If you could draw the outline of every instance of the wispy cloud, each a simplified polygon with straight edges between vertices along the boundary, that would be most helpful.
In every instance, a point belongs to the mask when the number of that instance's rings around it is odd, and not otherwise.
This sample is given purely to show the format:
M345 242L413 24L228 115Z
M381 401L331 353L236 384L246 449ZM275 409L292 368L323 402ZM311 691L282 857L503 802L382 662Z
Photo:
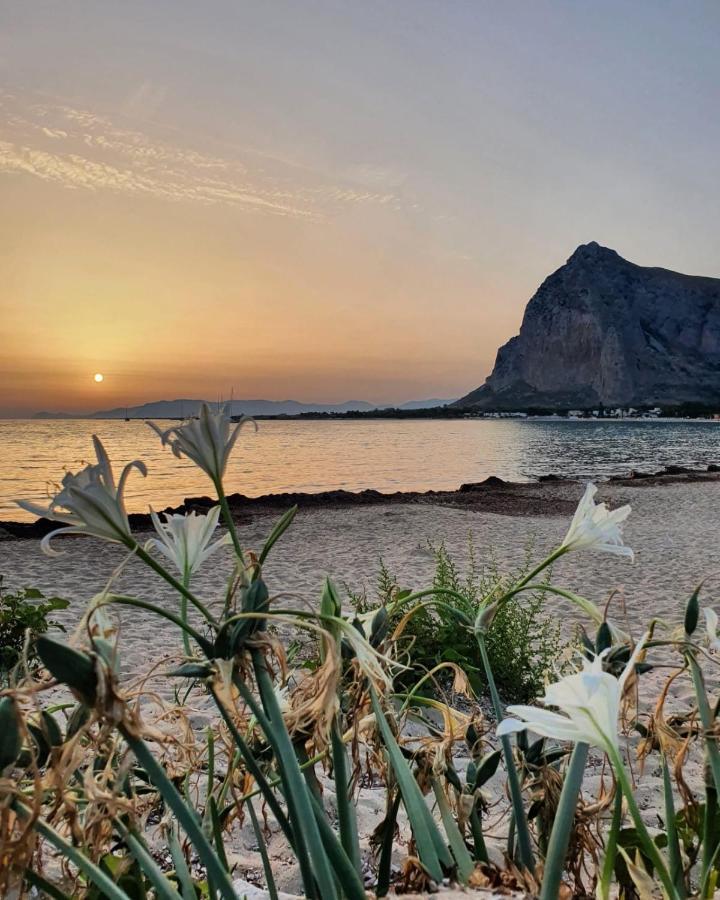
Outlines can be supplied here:
M89 110L44 102L29 102L15 95L0 92L0 116L4 124L0 130L0 174L25 174L72 189L143 195L166 201L228 206L251 212L309 220L324 220L344 207L357 204L371 204L401 208L405 201L386 185L370 185L367 178L351 179L339 184L316 173L265 163L254 153L213 155L152 134L148 128L143 131L127 128ZM128 101L133 108L153 106L162 89L146 87Z

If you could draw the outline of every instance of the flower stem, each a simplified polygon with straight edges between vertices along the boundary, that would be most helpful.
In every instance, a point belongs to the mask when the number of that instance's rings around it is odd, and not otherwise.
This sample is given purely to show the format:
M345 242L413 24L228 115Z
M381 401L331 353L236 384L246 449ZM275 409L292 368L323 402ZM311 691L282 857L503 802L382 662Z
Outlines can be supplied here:
M578 796L581 788L588 751L588 744L580 742L575 745L565 777L550 837L545 863L540 900L555 900L560 894L560 887L564 865L574 821Z
M529 828L523 804L521 788L513 757L512 746L509 736L503 735L500 739L507 771L508 782L517 832L519 862L527 868L530 873L534 873L535 865ZM497 690L483 634L476 632L476 638L479 646L482 662L489 688L497 722L501 722L503 717L503 710Z
M135 543L133 548L137 556L165 580L183 596L193 604L210 624L215 626L218 624L213 617L201 601L196 598L192 592L172 575L161 565L139 544Z
M215 484L223 516L227 526L236 555L241 564L244 566L244 556L235 524L223 487L222 481L219 478Z
M610 900L610 889L617 851L618 838L622 821L622 789L616 781L614 806L610 829L605 848L605 854L597 889L598 900Z
M674 883L660 851L650 835L644 822L636 802L632 786L629 780L618 750L615 746L607 746L606 751L610 759L616 777L619 782L635 826L636 832L642 844L644 851L653 864L669 900L681 900L681 896Z
M188 623L188 602L186 594L181 593L180 598L180 618L186 627ZM184 628L182 632L183 647L186 658L191 656L191 648L187 632ZM190 577L190 573L187 568L183 575L182 585L187 589L189 588Z

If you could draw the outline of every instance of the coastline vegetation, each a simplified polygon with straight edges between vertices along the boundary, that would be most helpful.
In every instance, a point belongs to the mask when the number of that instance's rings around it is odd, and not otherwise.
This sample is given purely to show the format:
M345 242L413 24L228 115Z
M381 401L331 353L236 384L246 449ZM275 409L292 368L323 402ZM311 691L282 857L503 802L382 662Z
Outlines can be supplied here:
M263 862L265 888L272 900L279 895L267 841L274 828L298 863L305 897L358 900L396 890L438 890L449 884L519 890L548 900L569 897L712 897L720 875L720 751L717 745L717 705L707 692L705 670L719 648L716 614L693 594L681 623L648 622L645 634L633 637L586 598L556 585L547 576L555 562L568 553L598 552L633 558L621 532L631 508L606 509L589 484L561 544L508 579L491 572L460 575L443 548L436 548L436 582L414 592L398 589L386 571L386 602L372 609L343 609L339 591L326 579L315 610L291 608L272 588L272 559L295 515L292 508L279 519L260 549L245 548L222 489L224 469L243 426L204 407L199 419L158 432L164 445L204 470L218 494L218 512L159 523L155 543L139 544L122 503L124 486L133 468L146 475L142 461L126 466L118 482L102 443L95 439L97 462L64 477L58 493L40 513L62 526L42 540L49 554L59 533L83 534L120 544L148 567L148 593L129 597L108 588L92 599L74 636L66 642L40 634L34 643L43 667L36 672L21 664L0 696L0 894L123 899L143 896L177 900L242 896L246 889L234 881L233 835L241 823L250 821ZM556 599L571 605L593 635L559 667L542 651L542 697L503 707L494 668L530 597L550 616ZM178 662L165 676L180 686L171 705L140 681L129 685L120 677L123 650L116 617L118 608L142 611L174 625ZM405 637L423 637L417 622L429 611L468 648L473 640L493 711L489 717L475 704L465 657L437 660L422 676L413 671ZM215 550L214 531L221 515L233 555L224 596L217 603L199 595L192 576ZM663 805L649 826L638 805L629 734L639 728L641 756L663 770ZM355 796L367 778L380 785L385 804L369 845L359 832ZM310 670L290 666L281 633L310 633L319 646L319 665ZM689 676L695 699L680 719L664 714L667 688L679 676ZM692 751L702 752L708 769L702 797L688 785L682 769ZM668 680L642 705L648 672L669 654L676 661ZM462 710L425 689L442 672L451 673L455 695L467 698ZM582 796L589 756L604 759L605 775L597 796ZM501 779L500 798L509 797L501 824L489 832L492 779ZM200 733L192 728L187 697L213 712L212 724ZM162 579L178 595L175 609L153 602L153 579ZM490 853L499 826L504 834L504 857ZM468 763L460 769L456 750L464 746ZM204 624L194 628L190 608ZM522 689L537 694L539 681Z

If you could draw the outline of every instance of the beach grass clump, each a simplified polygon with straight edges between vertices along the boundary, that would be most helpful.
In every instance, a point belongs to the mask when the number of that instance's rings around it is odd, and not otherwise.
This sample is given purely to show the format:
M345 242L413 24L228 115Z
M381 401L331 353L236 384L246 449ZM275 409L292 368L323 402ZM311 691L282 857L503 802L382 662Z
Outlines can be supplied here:
M505 702L528 702L541 693L545 683L567 655L570 645L562 636L560 618L549 611L548 594L542 582L537 582L533 591L510 599L499 608L487 637L487 651L499 692ZM455 609L428 606L410 619L404 630L407 652L415 676L444 662L454 662L463 668L476 694L487 693L488 687L477 641L471 630L458 629ZM502 593L525 576L532 567L532 542L526 547L525 563L514 572L502 573L492 553L481 562L471 534L469 534L466 557L462 569L444 543L429 546L435 565L432 585L435 589L452 591L457 596L456 605L473 622L489 596ZM398 581L381 559L375 595L379 604L391 608L401 591ZM350 595L359 611L366 611L373 606L366 595ZM549 570L543 580L549 581Z
M69 601L56 597L46 597L36 588L21 588L17 590L6 590L0 574L0 685L8 682L12 671L24 659L29 666L34 666L37 658L36 649L37 638L45 633L51 628L63 629L62 625L51 618L52 613L68 607Z
M251 828L270 900L276 900L278 865L269 841L281 840L281 857L296 860L302 894L312 900L366 900L368 890L380 898L392 890L435 891L448 884L518 890L545 900L575 897L712 898L720 878L720 758L716 702L707 691L707 666L717 665L717 615L692 595L682 623L649 622L644 634L635 640L587 599L549 581L552 563L569 552L599 551L630 557L621 530L630 508L608 511L589 485L562 544L512 578L460 578L444 550L438 557L435 584L414 592L399 589L384 571L385 603L378 608L345 610L332 582L324 579L316 609L292 608L272 588L271 560L295 515L291 509L275 524L261 548L245 548L222 489L224 467L238 435L223 413L204 409L198 420L160 434L177 455L192 458L217 488L219 513L155 523L157 538L141 544L130 529L122 498L126 472L117 484L103 446L96 441L98 463L66 478L45 513L79 532L122 544L148 567L147 589L129 597L108 587L91 601L79 628L68 642L37 636L38 672L19 664L0 696L0 894L4 896L234 900L246 892L236 856L238 829ZM547 606L559 598L587 622L585 638L567 667L547 674L539 698L503 706L490 649L519 621L507 612L522 600L539 596ZM123 648L114 613L119 608L143 611L172 623L178 633L175 664L131 681L120 677ZM452 624L459 638L474 641L493 716L473 705L466 659L437 659L425 672L412 668L407 639L415 620L429 612ZM213 534L222 515L232 554L224 597L210 601L197 589L194 573L220 546ZM647 822L636 796L638 770L630 765L631 735L643 766L653 764L663 773L658 807ZM309 668L289 664L284 634L309 634L319 647L317 664ZM358 796L368 782L379 789L378 819L370 835L359 829ZM687 679L695 698L687 709L665 714L668 690L680 677ZM427 689L446 673L465 701L461 710ZM656 653L677 663L642 704ZM155 603L152 580L160 577L177 592L177 609ZM705 782L692 787L686 769L691 752L703 755ZM172 703L157 693L149 678L180 684ZM604 774L590 791L586 773L593 757ZM204 705L206 726L193 725L193 716ZM204 623L199 630L188 619L191 606Z

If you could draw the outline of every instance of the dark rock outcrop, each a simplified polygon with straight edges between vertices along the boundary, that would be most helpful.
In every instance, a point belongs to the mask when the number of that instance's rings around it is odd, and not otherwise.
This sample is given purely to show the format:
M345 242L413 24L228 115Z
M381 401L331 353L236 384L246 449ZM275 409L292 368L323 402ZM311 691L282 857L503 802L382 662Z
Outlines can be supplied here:
M577 249L564 266L547 278L527 305L519 334L499 349L494 368L484 385L456 402L457 406L493 409L546 408L676 405L687 403L714 403L720 401L720 279L684 275L664 269L638 266L623 259L614 251L592 242Z

